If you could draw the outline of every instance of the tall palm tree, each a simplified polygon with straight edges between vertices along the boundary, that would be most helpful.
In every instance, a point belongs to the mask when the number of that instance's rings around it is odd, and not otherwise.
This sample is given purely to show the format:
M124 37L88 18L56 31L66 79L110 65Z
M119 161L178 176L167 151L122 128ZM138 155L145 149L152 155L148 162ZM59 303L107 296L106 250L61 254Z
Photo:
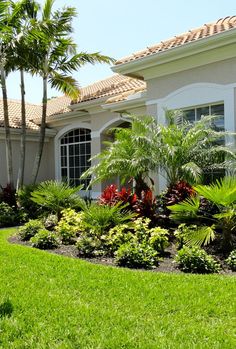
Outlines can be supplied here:
M42 77L43 83L42 115L40 128L39 145L36 155L32 175L32 183L36 182L37 177L42 156L44 143L46 126L47 104L48 95L47 90L48 82L53 87L61 91L73 99L77 98L79 94L79 87L77 82L70 74L77 70L86 63L110 63L114 60L106 56L101 55L98 53L89 54L76 52L76 46L70 36L73 30L72 25L72 21L76 15L75 7L66 7L61 10L52 11L54 0L46 0L41 12L39 13L33 29L29 32L28 37L30 44L34 49L35 53L31 58L31 64L35 67L30 71L34 74L38 74Z
M30 70L31 51L31 47L28 46L26 38L28 32L32 26L36 18L39 7L38 3L33 0L21 0L15 3L11 1L12 10L11 21L11 25L13 29L13 35L11 40L12 50L12 57L13 61L11 65L12 70L19 70L20 74L21 102L21 130L20 153L20 158L18 174L17 181L17 190L23 185L24 181L25 158L26 146L26 118L25 95L25 89L24 72Z
M10 43L11 45L11 39L12 29L9 24L10 20L9 1L2 0L0 4L0 63L1 85L3 101L4 121L5 136L6 148L7 172L7 182L13 189L14 185L13 175L12 154L12 148L10 126L9 119L8 100L7 96L6 75L7 75L6 68L7 61L9 53Z

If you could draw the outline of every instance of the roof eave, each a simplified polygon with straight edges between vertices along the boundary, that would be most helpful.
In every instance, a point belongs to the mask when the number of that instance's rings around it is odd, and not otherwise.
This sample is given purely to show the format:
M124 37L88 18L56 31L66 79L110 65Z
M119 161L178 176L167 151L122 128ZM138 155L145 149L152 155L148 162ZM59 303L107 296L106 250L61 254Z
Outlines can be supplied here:
M178 57L179 58L190 55L196 53L205 51L232 43L236 43L236 28L231 28L233 29L204 38L196 40L197 41L187 43L181 46L175 47L162 52L158 52L144 57L133 60L129 62L119 64L112 67L111 68L113 72L129 76L140 78L144 78L140 70L146 69L152 67L156 65L160 65L174 60Z

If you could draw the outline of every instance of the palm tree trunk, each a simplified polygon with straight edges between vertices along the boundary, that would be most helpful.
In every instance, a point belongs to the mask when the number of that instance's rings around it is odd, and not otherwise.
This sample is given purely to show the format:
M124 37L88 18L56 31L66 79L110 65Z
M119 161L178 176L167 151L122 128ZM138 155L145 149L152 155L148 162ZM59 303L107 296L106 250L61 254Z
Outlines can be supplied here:
M36 154L35 159L32 175L32 183L35 184L37 179L38 174L42 156L44 144L45 136L46 123L47 103L47 78L45 75L43 78L43 98L42 115L40 128L39 143L38 150Z
M5 139L6 147L6 152L7 172L7 181L9 185L10 185L13 190L14 187L13 173L12 156L12 147L10 129L9 118L8 103L7 96L6 79L6 75L5 70L3 66L1 66L1 83L3 100L4 116Z
M142 191L150 190L149 186L146 183L143 179L141 175L136 177L135 178L135 193L137 194L138 198L141 198L142 196Z
M25 90L24 77L24 73L22 69L20 70L21 86L21 135L20 154L20 161L18 174L17 183L17 189L19 189L24 183L24 175L25 161L26 141L26 118L25 99Z

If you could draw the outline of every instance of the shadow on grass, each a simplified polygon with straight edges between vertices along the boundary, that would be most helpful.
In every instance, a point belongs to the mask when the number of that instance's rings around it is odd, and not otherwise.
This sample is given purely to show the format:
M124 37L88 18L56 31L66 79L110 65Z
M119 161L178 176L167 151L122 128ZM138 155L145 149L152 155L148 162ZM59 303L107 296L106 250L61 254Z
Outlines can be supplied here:
M10 300L7 300L3 302L0 305L0 318L6 317L10 317L13 311L13 306Z

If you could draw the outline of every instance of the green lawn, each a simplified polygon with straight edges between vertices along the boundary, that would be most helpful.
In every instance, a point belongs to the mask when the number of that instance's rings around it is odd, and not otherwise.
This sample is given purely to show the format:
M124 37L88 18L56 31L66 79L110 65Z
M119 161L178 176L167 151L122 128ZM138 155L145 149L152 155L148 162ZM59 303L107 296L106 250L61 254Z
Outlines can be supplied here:
M7 238L15 229L0 230L0 348L29 349L65 348L102 349L124 348L157 349L180 348L187 349L197 348L206 349L236 348L235 313L236 278L228 276L216 275L204 276L176 274L167 274L138 271L95 265L82 261L8 243Z

